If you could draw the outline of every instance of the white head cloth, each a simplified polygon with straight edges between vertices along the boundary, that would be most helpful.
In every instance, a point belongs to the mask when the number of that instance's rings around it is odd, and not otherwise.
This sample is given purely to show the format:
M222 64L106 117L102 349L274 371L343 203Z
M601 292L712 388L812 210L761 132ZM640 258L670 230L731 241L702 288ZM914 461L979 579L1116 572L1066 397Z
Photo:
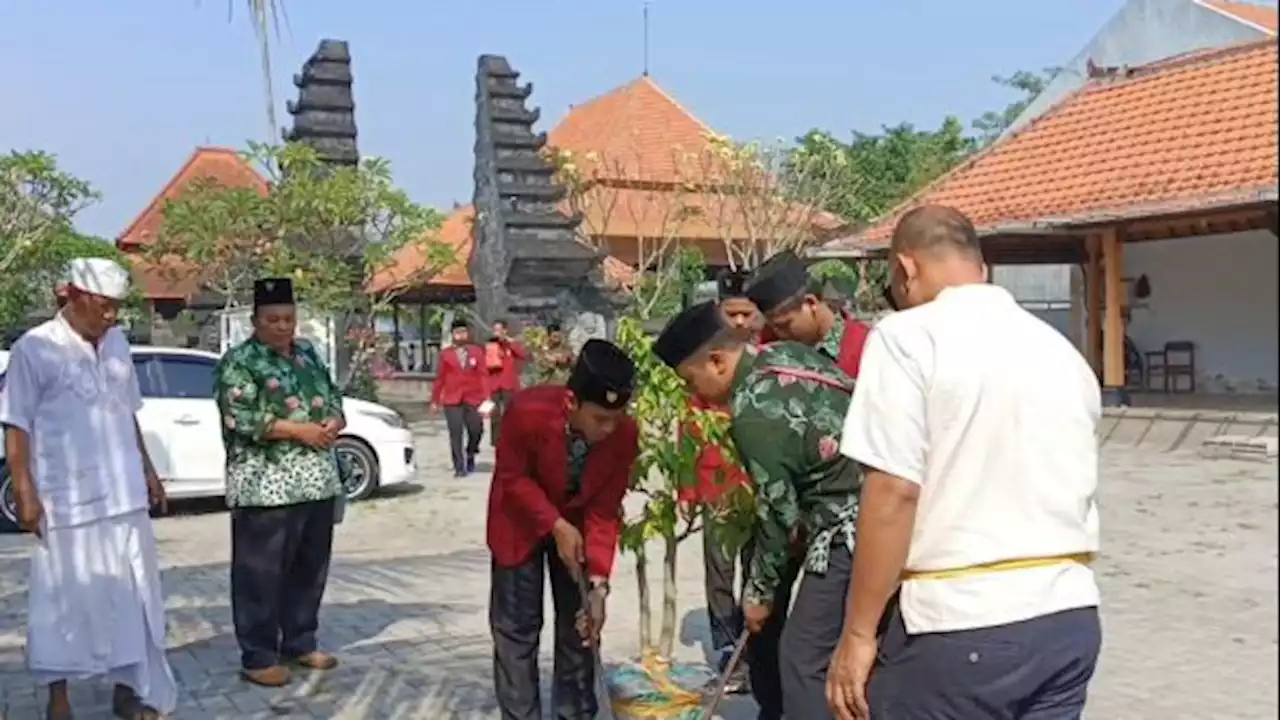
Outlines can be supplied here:
M129 272L116 262L101 258L79 258L69 262L66 271L66 284L86 292L114 299L121 300L126 297L130 280Z

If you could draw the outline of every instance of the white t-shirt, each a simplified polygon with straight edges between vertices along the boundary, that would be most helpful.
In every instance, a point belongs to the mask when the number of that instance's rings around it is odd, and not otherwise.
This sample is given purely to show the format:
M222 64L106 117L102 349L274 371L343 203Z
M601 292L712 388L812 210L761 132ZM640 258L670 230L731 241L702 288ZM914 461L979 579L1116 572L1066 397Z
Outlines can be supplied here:
M135 414L143 404L126 336L117 328L110 329L96 348L79 336L60 314L26 333L13 345L0 399L0 424L25 430L30 436L31 472L50 529L80 525L149 507L142 459L136 436Z
M875 327L867 342L843 434L841 452L860 463L922 486L906 567L909 572L954 569L1007 560L1093 552L1099 549L1099 526L1095 497L1098 473L1096 430L1101 410L1099 382L1081 354L1060 333L1025 310L1001 286L974 284L946 289L931 303L888 316ZM946 579L913 579L903 583L900 601L906 629L913 634L993 627L1099 603L1099 594L1092 570L1086 565L1066 563Z

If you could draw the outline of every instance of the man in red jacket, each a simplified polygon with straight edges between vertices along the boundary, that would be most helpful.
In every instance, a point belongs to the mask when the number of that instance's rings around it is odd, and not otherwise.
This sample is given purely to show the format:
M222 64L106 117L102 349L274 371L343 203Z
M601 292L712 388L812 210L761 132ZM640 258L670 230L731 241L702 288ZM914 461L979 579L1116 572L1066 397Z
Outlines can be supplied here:
M435 412L443 408L450 441L451 456L455 477L463 477L475 470L475 458L479 451L483 432L483 423L478 408L489 396L487 372L482 350L470 342L470 331L466 321L459 320L454 322L452 329L452 346L441 351L436 377L433 382L431 407Z
M507 320L499 319L492 323L493 336L486 350L486 364L488 372L488 386L493 407L490 413L490 437L492 446L497 447L503 415L513 393L520 389L520 374L529 354L524 345L510 336Z
M799 342L813 347L834 361L845 374L856 379L864 346L870 330L868 326L846 313L835 311L821 296L821 292L798 256L789 250L773 256L757 268L746 283L745 293L765 317L765 341L780 340Z
M704 563L704 584L712 645L718 656L717 661L722 672L731 658L734 644L743 627L737 588L737 556L727 552L704 522L703 539ZM749 481L745 471L725 458L719 447L709 444L703 447L697 462L697 486L681 489L679 495L682 502L714 505L726 492ZM754 338L760 328L761 318L755 306L743 293L743 283L748 275L740 271L726 271L717 278L719 308L728 326L734 328L744 338ZM737 693L746 691L747 670L741 664L732 675L726 689L729 693ZM690 405L696 410L716 410L696 396L691 396Z
M542 718L538 663L539 636L543 623L544 576L549 578L555 611L554 717L564 720L592 720L598 713L592 645L598 645L620 529L621 504L638 451L637 425L625 412L634 386L635 366L627 355L611 343L593 338L584 345L565 385L540 385L514 393L503 422L488 504L487 540L492 556L489 618L494 645L495 693L503 720L537 720ZM587 587L585 609L580 586Z

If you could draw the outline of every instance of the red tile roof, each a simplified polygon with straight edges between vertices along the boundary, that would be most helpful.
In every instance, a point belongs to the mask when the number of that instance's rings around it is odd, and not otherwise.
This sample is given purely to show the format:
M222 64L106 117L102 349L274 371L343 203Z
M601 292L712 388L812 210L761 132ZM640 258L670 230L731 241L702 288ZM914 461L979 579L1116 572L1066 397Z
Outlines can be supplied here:
M572 152L585 177L601 186L583 193L581 209L586 217L582 232L632 240L629 252L624 250L619 258L634 263L636 238L650 240L673 237L701 244L709 262L725 263L724 238L746 238L752 235L745 222L747 215L758 223L778 227L777 212L760 210L757 197L745 201L754 207L745 209L731 197L702 197L686 189L690 183L715 183L717 171L721 166L708 139L715 132L669 95L651 77L643 76L574 108L548 135L548 146ZM794 211L796 221L810 218L816 234L825 234L844 224L838 217L797 206ZM673 224L669 215L686 208L685 220Z
M472 285L466 267L473 243L472 230L475 214L473 206L467 205L456 209L449 215L436 233L436 239L451 246L454 251L455 262L430 278L416 277L424 272L428 260L421 245L415 244L400 248L393 256L391 265L371 278L368 285L370 292L380 293L423 284L423 279L433 286L468 288Z
M925 203L950 205L968 214L980 230L1044 223L1078 224L1118 217L1136 217L1247 202L1276 192L1278 177L1278 64L1276 39L1185 55L1093 80L1022 130L1002 140L949 173L858 235L834 241L824 251L885 245L899 216L911 208Z
M256 187L264 194L268 188L266 179L234 149L218 147L198 147L186 162L144 209L117 237L117 247L128 249L153 242L162 222L165 202L179 195L196 180L211 179L226 187Z
M648 182L677 183L687 179L688 169L681 160L681 155L701 153L707 147L707 135L713 131L670 96L648 76L643 76L574 108L548 134L548 145L572 152L580 157L592 152L603 158L608 166L600 169L602 175L616 179L642 179Z
M1249 2L1240 2L1236 0L1197 0L1203 5L1233 17L1241 22L1251 25L1274 35L1280 30L1280 9L1275 5L1262 5Z
M199 274L196 268L188 266L176 259L165 267L157 266L141 257L144 247L154 242L162 222L165 203L180 194L198 180L211 179L227 187L251 187L267 193L267 181L236 150L218 147L199 147L135 219L117 236L116 245L130 255L135 281L141 288L144 296L150 299L188 299L199 291Z

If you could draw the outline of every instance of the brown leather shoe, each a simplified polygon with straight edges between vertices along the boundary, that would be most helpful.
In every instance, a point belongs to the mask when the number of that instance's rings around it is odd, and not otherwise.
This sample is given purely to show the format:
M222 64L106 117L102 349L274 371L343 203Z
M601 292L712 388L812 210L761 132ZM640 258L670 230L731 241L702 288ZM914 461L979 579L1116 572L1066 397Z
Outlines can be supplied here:
M242 669L240 673L242 678L246 681L260 686L272 688L281 687L289 683L291 679L288 669L281 665L276 665L270 667L258 669Z
M337 658L330 654L320 651L315 651L289 659L291 663L304 668L321 671L327 671L336 668L338 664Z

